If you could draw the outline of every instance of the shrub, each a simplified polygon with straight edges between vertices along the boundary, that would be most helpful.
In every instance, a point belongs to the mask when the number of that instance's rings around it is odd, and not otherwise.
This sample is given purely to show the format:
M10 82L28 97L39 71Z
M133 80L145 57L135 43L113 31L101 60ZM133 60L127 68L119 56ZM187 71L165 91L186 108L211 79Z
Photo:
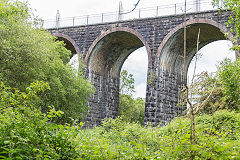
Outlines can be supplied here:
M81 158L88 159L190 159L194 154L196 159L239 159L240 155L238 151L240 150L240 114L224 110L215 112L213 116L207 115L196 117L196 145L191 145L191 132L190 121L186 118L177 118L166 126L153 128L151 127L142 128L139 124L126 122L120 118L116 119L110 119L103 121L103 125L94 129L91 129L80 132L74 140L78 144L77 149Z
M49 85L41 81L33 83L27 88L27 92L21 92L18 90L7 87L1 82L0 93L1 96L0 103L0 159L71 159L76 158L75 144L71 142L71 137L73 137L73 134L77 134L77 131L72 127L60 125L51 122L51 120L58 117L62 115L62 111L56 111L52 106L47 114L43 113L37 108L34 105L38 102L39 98L38 95L44 93L44 91L49 89Z
M218 68L218 77L223 89L224 99L231 110L232 109L240 110L240 79L240 59L235 60L237 61L232 62L231 60L227 59L225 59L220 65Z

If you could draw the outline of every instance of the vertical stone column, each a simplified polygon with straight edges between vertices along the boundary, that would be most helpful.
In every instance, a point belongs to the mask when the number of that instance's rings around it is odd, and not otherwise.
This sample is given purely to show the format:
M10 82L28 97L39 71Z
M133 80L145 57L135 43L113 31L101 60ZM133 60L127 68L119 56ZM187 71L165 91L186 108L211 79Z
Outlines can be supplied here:
M151 123L154 127L155 126L159 124L161 125L165 125L169 122L175 117L182 114L183 113L183 109L178 106L178 98L182 87L183 81L181 74L171 72L160 67L159 66L155 72L149 72L148 78L147 89L146 104L144 121L147 126Z
M101 122L104 118L109 117L113 118L117 117L118 113L119 93L119 78L114 78L110 76L106 76L101 74L101 73L96 72L92 71L88 74L88 79L91 81L95 88L95 93L90 97L88 101L88 105L90 106L89 112L86 119L85 123L87 127L93 127L93 126L101 124Z
M87 119L86 117L85 123L87 127L92 127L101 123L101 120L104 116L103 108L102 105L104 104L103 99L104 94L103 93L103 88L102 88L104 76L96 72L92 71L88 73L87 74L88 79L89 79L95 88L95 93L90 97L88 101L88 106L89 104L90 108L88 112Z

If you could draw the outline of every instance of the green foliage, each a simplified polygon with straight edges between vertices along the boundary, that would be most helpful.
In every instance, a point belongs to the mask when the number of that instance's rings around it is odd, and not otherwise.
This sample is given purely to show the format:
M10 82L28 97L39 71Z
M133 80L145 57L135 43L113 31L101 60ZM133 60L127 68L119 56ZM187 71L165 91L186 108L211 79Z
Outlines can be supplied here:
M238 58L237 60L232 62L230 59L226 59L219 64L217 73L215 75L204 72L198 75L194 82L192 83L190 87L191 99L194 104L195 107L199 105L199 104L203 104L201 110L200 108L201 113L212 113L220 109L229 109L239 111L240 101L240 61Z
M134 83L135 81L132 74L128 74L127 70L123 70L122 72L121 70L120 77L120 94L127 94L131 96L133 96L131 95L135 92L134 89Z
M134 99L134 98L128 95L123 94L121 95L120 93L119 100L119 114L117 114L123 118L123 120L124 120L128 122L137 122L143 125L144 121L145 102L145 99L141 98Z
M134 99L132 96L133 92L135 92L134 89L134 81L135 81L132 74L127 74L129 73L125 70L123 70L120 75L120 86L119 105L119 110L118 115L124 120L128 122L137 122L143 125L144 121L145 102L145 100L141 98Z
M109 119L104 121L102 127L83 131L78 134L74 141L78 142L77 149L81 158L86 159L190 159L192 154L195 153L195 159L239 159L240 157L239 151L240 147L240 120L239 122L240 114L225 110L216 112L213 116L205 115L196 118L196 139L197 137L196 145L192 145L190 142L191 137L190 122L188 119L177 118L165 127L158 127L154 128L150 127L146 128L141 127L139 124L127 122L121 119Z
M193 152L196 159L240 159L240 113L230 112L226 110L215 112L212 116L208 115L200 116L196 118L196 145L190 144L191 135L190 122L188 118L177 118L169 124L163 127L141 127L139 123L131 123L127 122L121 118L113 119L107 119L102 122L102 126L92 129L81 130L82 123L71 125L59 125L50 122L62 115L62 112L58 111L51 107L47 114L43 113L34 106L40 95L49 90L49 85L40 81L33 83L28 87L27 92L21 92L18 90L7 87L1 83L0 92L1 97L0 102L1 106L0 111L0 158L3 159L190 159Z
M235 37L234 38L234 42L232 43L239 43L240 33L240 2L239 0L221 0L222 1L223 1L223 5L221 9L225 10L229 10L233 13L232 14L229 19L227 25L231 27L231 32L234 32ZM218 6L220 0L219 0L213 0L213 5ZM238 50L240 50L240 45L238 44L233 47L233 49Z
M240 84L239 80L240 76L240 63L238 58L235 62L231 62L228 58L222 62L218 68L218 77L220 84L221 84L224 96L223 98L229 108L234 109L238 109L239 111L240 101ZM234 39L233 43L236 45L232 48L235 50L240 50L239 40L240 36L240 1L238 0L223 0L223 8L220 9L231 10L232 14L229 19L227 25L231 27L231 32L235 33L234 34ZM213 0L213 4L216 5L219 3L219 0Z
M43 113L38 109L34 106L39 99L39 95L43 94L47 90L49 90L49 84L39 81L33 83L27 88L27 92L20 92L19 90L6 87L1 81L0 92L1 97L0 101L0 159L74 159L77 155L75 149L75 144L71 142L71 138L79 132L75 128L68 125L58 125L50 121L62 115L62 111L57 111L53 108L51 106L47 114Z
M55 41L55 38L51 36L51 34L39 27L39 20L36 20L33 16L26 3L18 1L6 0L0 0L0 72L1 80L13 88L17 88L22 91L26 91L25 88L32 82L37 81L44 81L49 83L51 90L40 96L39 103L36 107L40 105L42 110L47 112L49 106L54 106L57 110L61 110L66 114L57 120L62 121L69 122L71 117L75 119L82 119L84 114L86 114L88 108L87 105L87 99L90 94L93 93L91 84L87 81L82 73L78 73L67 64L66 64L69 60L71 52L65 48L63 42Z
M203 104L205 102L201 109L200 107L200 112L202 113L206 113L210 114L215 112L217 110L222 109L226 109L227 107L226 103L223 98L224 97L223 93L223 89L218 79L215 74L206 72L201 72L203 73L198 74L191 85L190 84L189 90L190 94L190 98L193 104L195 109L199 104ZM206 102L204 101L208 98L208 100ZM209 99L208 97L210 95Z
M235 60L237 61L232 62L231 60L227 59L221 63L218 69L218 77L223 89L224 98L227 103L228 106L232 109L236 109L240 110L240 69L240 59Z
M70 50L66 50L66 48L65 47L61 47L67 45L62 41L55 40L57 41L54 43L59 43L56 48L56 52L57 51L59 55L61 60L62 60L64 64L66 64L70 61L70 57L72 53L71 52Z

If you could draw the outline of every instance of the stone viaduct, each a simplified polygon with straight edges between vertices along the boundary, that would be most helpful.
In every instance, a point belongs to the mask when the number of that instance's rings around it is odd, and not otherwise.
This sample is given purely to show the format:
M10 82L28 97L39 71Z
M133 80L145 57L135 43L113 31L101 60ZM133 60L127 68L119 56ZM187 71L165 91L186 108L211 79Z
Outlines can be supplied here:
M164 125L184 110L177 106L179 95L183 82L183 48L184 44L183 37L183 28L186 23L187 27L187 67L196 53L196 45L198 30L201 29L200 42L200 48L214 41L228 39L232 40L233 36L230 32L226 24L231 12L206 11L187 14L187 21L184 22L184 15L178 15L121 21L110 23L70 27L54 29L49 29L50 32L60 40L65 41L66 47L74 54L79 54L83 59L87 67L87 77L92 82L96 89L95 93L89 100L90 110L86 120L88 126L99 124L103 118L108 117L114 118L118 115L119 93L119 77L122 65L126 59L132 52L145 45L148 55L148 66L146 94L145 114L144 121L146 125L149 121L154 125L160 124Z

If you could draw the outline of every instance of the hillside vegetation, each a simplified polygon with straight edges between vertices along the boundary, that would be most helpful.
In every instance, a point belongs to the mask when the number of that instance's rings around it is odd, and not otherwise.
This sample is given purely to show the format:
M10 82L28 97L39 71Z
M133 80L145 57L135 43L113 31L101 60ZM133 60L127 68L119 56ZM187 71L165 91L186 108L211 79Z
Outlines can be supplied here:
M49 113L43 113L34 106L34 101L38 99L37 94L49 88L49 85L42 82L37 83L32 83L28 88L27 94L17 90L13 91L9 88L1 84L0 93L1 97L0 132L0 158L5 159L190 159L194 153L195 159L240 159L240 113L226 110L218 111L211 115L198 116L195 121L196 125L196 144L192 146L191 139L191 128L189 119L182 117L177 118L165 127L143 127L137 123L130 123L122 120L121 118L104 120L102 126L91 129L82 129L83 122L63 125L52 122L63 113L50 108Z

